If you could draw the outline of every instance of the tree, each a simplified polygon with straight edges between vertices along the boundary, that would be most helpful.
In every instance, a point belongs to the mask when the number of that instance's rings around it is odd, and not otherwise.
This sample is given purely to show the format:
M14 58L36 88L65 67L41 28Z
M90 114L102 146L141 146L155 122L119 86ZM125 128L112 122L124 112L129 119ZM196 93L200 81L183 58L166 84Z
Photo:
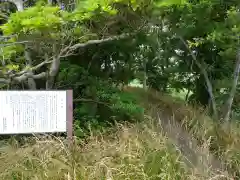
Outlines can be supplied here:
M171 77L175 76L175 78L169 78L169 88L172 84L174 88L186 88L192 90L194 99L198 102L205 106L211 105L215 117L217 117L218 111L222 105L218 102L223 94L221 92L224 87L219 87L219 82L227 80L233 73L232 67L235 63L234 62L237 51L238 44L236 44L238 35L236 30L238 26L238 16L230 17L229 11L236 15L238 5L239 1L231 1L231 3L221 4L224 2L210 1L192 1L182 6L173 6L162 9L159 14L165 27L165 35L170 43L173 46L164 49L168 55L167 59L170 58L177 57L177 63L174 61L169 64L173 64L168 68L172 73ZM161 27L161 23L156 18L152 21L156 26ZM237 74L235 76L232 87L232 92L234 92L234 87L237 83ZM232 102L230 94L229 100L225 100L226 104L232 104L226 102ZM192 83L186 83L186 78L192 81ZM221 116L227 117L225 112ZM234 71L237 72L237 65ZM175 65L174 69L170 68ZM225 57L227 53L229 57ZM160 50L163 46L161 44Z
M234 62L239 44L237 40L238 32L238 1L232 1L224 6L219 2L205 1L150 1L146 0L129 2L122 0L98 1L86 0L74 5L75 9L70 10L65 8L69 2L65 2L31 1L27 1L27 6L34 5L20 12L12 13L1 28L3 32L1 43L2 56L1 61L0 82L11 88L18 86L23 86L30 89L51 89L56 88L60 85L59 74L66 71L66 66L79 66L87 73L104 81L109 82L112 86L120 84L126 84L135 77L142 74L145 90L147 86L167 92L173 88L177 90L186 89L194 95L186 95L187 99L193 99L205 106L211 105L214 116L218 118L218 111L222 106L220 100L223 95L219 83L225 81L232 75L232 67L236 64L234 82L226 89L231 89L228 100L225 101L223 119L227 120L234 103L234 95L237 90L238 74L238 63ZM96 99L97 94L92 87L92 98ZM64 68L61 62L68 62Z

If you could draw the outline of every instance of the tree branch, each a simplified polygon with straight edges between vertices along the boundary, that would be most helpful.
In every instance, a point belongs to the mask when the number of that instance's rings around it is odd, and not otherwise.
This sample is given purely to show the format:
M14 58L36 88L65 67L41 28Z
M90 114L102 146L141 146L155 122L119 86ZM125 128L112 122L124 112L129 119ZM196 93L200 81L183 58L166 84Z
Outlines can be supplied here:
M6 43L2 43L1 42L0 47L10 46L18 44L23 44L31 42L29 41L22 41L18 42Z
M32 61L30 52L27 45L25 45L25 52L24 50L26 62L28 63L28 65L32 66ZM28 78L27 81L28 81L28 85L29 89L34 90L36 90L36 83L34 79L32 78ZM28 73L33 75L33 73L31 69L30 69L27 71Z
M234 72L234 76L232 84L231 90L229 94L229 97L224 106L223 113L223 121L225 122L229 121L232 107L233 100L235 95L238 83L239 76L240 70L240 50L239 48L237 55L237 59Z
M51 59L51 62L48 58L48 60L44 61L41 63L35 66L30 68L19 72L10 76L11 77L21 76L22 75L28 72L29 70L30 69L31 71L35 71L42 67L43 66L47 64L49 64L53 62Z
M200 70L204 77L207 85L207 89L210 97L211 99L213 111L214 117L215 118L217 119L218 118L218 114L216 102L215 97L213 93L213 88L207 72L205 68L202 65L197 59L197 58L193 52L191 50L185 41L181 36L178 36L178 37L180 40L182 42L189 52L192 58Z
M110 42L112 41L124 39L129 37L135 34L136 33L131 33L129 34L122 34L118 36L113 36L108 38L97 40L90 40L85 43L80 43L70 46L68 46L62 50L59 56L62 56L67 57L63 54L69 54L69 52L73 52L75 50L80 48L84 48L88 46L96 44L100 44Z
M19 83L24 81L28 79L29 78L37 79L41 79L46 77L46 72L42 72L42 73L34 75L35 74L30 73L26 73L18 77L13 78L13 81L15 81Z
M12 78L12 80L4 78L0 78L0 84L10 84L12 82L16 83L20 83L27 80L28 78L39 79L45 78L47 74L46 72L42 72L42 73L34 75L33 73L27 73L23 74L20 76Z
M97 40L90 40L85 43L82 43L76 44L70 47L70 49L74 49L83 48L90 45L96 44L100 44L113 41L117 40L124 39L131 36L132 35L134 34L122 34L118 36L113 36L105 39Z
M10 82L11 81L4 78L0 78L0 84L9 84Z
M53 60L49 71L48 76L46 83L46 89L52 89L54 85L55 81L55 77L56 77L59 71L60 65L60 57L57 51L57 49L56 44L53 44Z
M0 36L0 40L5 39L9 39L13 37L17 37L17 35L11 35L7 36Z
M113 41L127 38L136 33L132 33L128 34L122 34L118 36L113 36L108 38L97 40L90 40L85 43L80 43L72 45L72 41L70 42L68 46L64 48L58 54L56 44L53 45L53 57L44 61L41 63L35 66L28 69L23 70L17 73L13 73L13 72L5 74L9 77L9 81L7 78L0 78L0 83L9 84L11 81L20 82L27 80L28 78L32 78L32 80L37 79L45 78L48 77L46 84L47 89L52 89L54 84L55 78L58 73L60 65L60 58L63 57L67 57L71 55L74 51L75 50L79 48L84 48L91 45L105 43ZM50 68L49 73L44 72L36 75L32 72L37 70L47 64L51 64ZM5 44L0 44L0 48L2 46L8 46L16 44L22 44L30 42L28 41L20 41L22 42L17 42ZM26 54L25 55L27 61L31 60L30 57L28 59L29 54ZM27 63L31 66L30 62Z

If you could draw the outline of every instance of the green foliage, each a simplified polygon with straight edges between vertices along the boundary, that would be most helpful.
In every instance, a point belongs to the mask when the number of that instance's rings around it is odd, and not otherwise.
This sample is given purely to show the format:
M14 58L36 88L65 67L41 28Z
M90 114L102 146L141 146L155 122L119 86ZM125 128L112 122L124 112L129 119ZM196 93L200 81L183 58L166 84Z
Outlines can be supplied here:
M63 63L61 73L60 71L58 82L60 82L57 86L62 88L66 88L70 87L73 88L75 101L74 103L75 105L74 115L75 121L75 131L76 135L80 137L89 135L89 130L94 129L96 133L96 131L103 131L105 127L114 124L115 122L132 121L140 121L143 117L143 108L139 105L138 101L138 97L130 93L122 91L115 87L110 79L105 80L97 77L90 74L84 69L80 66L74 65L70 65L67 63Z
M196 61L202 65L206 70L212 85L217 104L219 108L226 102L232 83L233 68L236 60L236 55L239 49L240 16L239 11L239 0L223 1L201 0L83 0L77 2L76 7L73 11L63 10L56 6L51 6L44 0L31 7L27 8L21 12L12 13L12 8L0 13L4 20L0 19L1 27L4 36L11 36L11 38L1 40L0 79L10 72L16 73L25 70L29 70L32 65L27 65L26 58L24 54L26 44L31 47L33 64L36 65L46 60L44 56L51 57L61 55L62 50L71 45L79 43L85 43L90 40L97 40L130 33L135 33L124 39L117 39L110 42L91 44L80 48L61 58L60 71L56 78L56 89L74 89L74 104L75 134L79 137L84 137L96 131L103 131L116 122L133 122L142 120L144 113L144 108L139 105L140 96L120 89L119 84L127 85L133 79L138 78L141 82L146 77L148 86L159 91L176 94L183 91L187 100L191 100L204 106L209 106L209 94L206 87L206 82L201 70L191 55L196 55ZM131 178L148 177L155 179L179 179L184 178L179 174L184 174L183 169L180 164L175 162L178 158L175 154L164 149L153 149L147 146L140 151L141 158L134 161L119 158L124 165L119 168L124 172L130 172L134 170L129 167L126 171L125 164L137 164L135 174L128 174ZM217 134L211 132L214 139L211 148L220 154L226 151L216 149L223 144L230 146L233 144L217 139ZM239 118L240 92L239 86L233 106L233 117ZM229 154L234 162L229 163L234 166L234 170L238 169L239 159L237 150L233 149ZM48 64L38 71L46 71ZM180 109L179 113L184 113L186 109ZM24 166L30 168L28 160ZM57 52L52 51L56 44ZM130 178L120 174L123 179ZM169 114L169 108L175 105L167 105ZM183 39L187 46L181 41L179 37ZM0 84L0 88L6 87ZM40 85L40 81L35 81ZM180 118L183 114L178 114Z
M56 32L57 32L63 23L65 23L64 14L61 13L59 8L58 7L54 7L38 5L33 7L29 8L22 12L18 12L11 14L11 15L7 23L2 26L1 29L2 29L4 34L7 35L15 34L20 35L29 33L29 34L45 32L46 33L51 33L55 28Z
M106 127L116 122L130 121L134 122L134 119L138 121L143 118L143 108L137 104L136 99L132 94L122 92L119 90L110 86L109 87L109 82L98 82L97 84L91 85L93 89L93 86L96 90L96 97L97 101L89 99L89 102L84 102L75 104L77 105L75 112L75 123L81 127L81 130L89 130L89 125L96 131L100 130L101 131ZM80 130L78 129L75 131L77 132ZM86 92L88 90L85 90L85 94ZM87 135L88 133L83 134ZM85 97L87 96L82 96Z
M1 62L7 63L0 67L2 73L5 74L10 71L17 72L28 69L30 65L26 66L26 57L24 57L25 41L32 50L33 65L36 65L44 61L46 56L50 58L59 54L70 44L85 43L89 40L106 38L129 33L137 33L125 39L82 47L71 53L76 53L76 55L61 58L61 62L66 61L66 64L61 65L61 71L58 75L56 85L60 88L72 88L76 93L75 99L83 98L85 102L77 101L77 119L82 122L95 122L91 124L104 123L109 120L128 120L136 118L143 111L137 105L136 98L131 95L116 88L121 82L125 85L135 78L143 79L147 77L147 85L152 88L166 92L186 90L193 93L189 98L205 106L209 104L209 95L206 87L206 83L201 71L194 61L191 55L196 53L197 61L203 65L206 70L213 85L213 90L216 96L219 107L224 103L226 95L231 86L230 82L239 42L239 22L238 1L225 2L205 0L201 1L173 0L129 0L84 0L76 2L76 8L72 11L63 10L56 6L47 5L45 1L40 1L34 6L27 8L21 12L12 13L7 22L0 27L4 35L13 37L1 43ZM180 41L179 36L187 43L188 48ZM58 49L53 53L55 45ZM238 103L234 101L234 108ZM49 68L46 66L41 70Z
M206 82L201 71L194 61L192 54L196 55L197 60L206 70L213 86L213 90L218 102L220 108L226 100L226 93L228 94L232 84L233 71L236 59L237 51L239 47L239 22L238 1L225 2L205 0L207 1L189 1L179 6L175 5L166 7L161 7L159 12L155 14L160 19L162 19L162 23L158 23L158 21L154 21L158 28L150 28L151 34L148 41L153 48L150 57L145 56L146 61L148 62L147 73L149 86L162 91L169 92L170 89L182 90L186 89L194 93L189 98L204 106L209 106L209 96L206 85ZM180 37L188 44L187 48L179 38ZM162 30L164 26L167 27L164 31Z

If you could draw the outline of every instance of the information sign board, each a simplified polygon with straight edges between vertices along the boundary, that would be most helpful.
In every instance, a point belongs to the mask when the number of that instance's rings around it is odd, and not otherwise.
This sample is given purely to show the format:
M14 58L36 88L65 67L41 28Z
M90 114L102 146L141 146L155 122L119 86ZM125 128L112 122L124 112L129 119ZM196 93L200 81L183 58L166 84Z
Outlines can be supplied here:
M47 133L64 132L68 132L68 136L71 136L72 132L72 90L68 91L0 91L0 134L24 134Z

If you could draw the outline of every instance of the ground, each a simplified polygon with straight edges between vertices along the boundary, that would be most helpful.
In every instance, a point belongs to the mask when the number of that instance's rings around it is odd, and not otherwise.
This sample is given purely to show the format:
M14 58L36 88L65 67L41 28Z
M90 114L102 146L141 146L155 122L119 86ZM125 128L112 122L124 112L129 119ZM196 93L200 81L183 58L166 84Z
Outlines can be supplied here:
M185 104L179 99L150 90L146 93L140 88L129 87L124 89L141 97L140 102L146 108L144 121L132 124L116 124L108 133L91 136L86 140L76 140L74 144L70 146L64 139L53 137L39 139L37 138L29 139L23 147L14 142L7 144L0 149L0 158L1 162L0 171L0 179L8 180L36 179L43 180L97 180L101 179L112 180L123 180L128 179L135 180L177 180L226 179L237 178L238 173L236 169L240 169L238 154L239 154L239 132L236 124L232 124L233 128L224 129L224 125L218 127L218 133L216 133L216 127L211 119L205 115L203 110L194 108ZM222 150L213 147L216 145ZM212 137L218 137L213 140ZM219 134L222 135L220 139Z

